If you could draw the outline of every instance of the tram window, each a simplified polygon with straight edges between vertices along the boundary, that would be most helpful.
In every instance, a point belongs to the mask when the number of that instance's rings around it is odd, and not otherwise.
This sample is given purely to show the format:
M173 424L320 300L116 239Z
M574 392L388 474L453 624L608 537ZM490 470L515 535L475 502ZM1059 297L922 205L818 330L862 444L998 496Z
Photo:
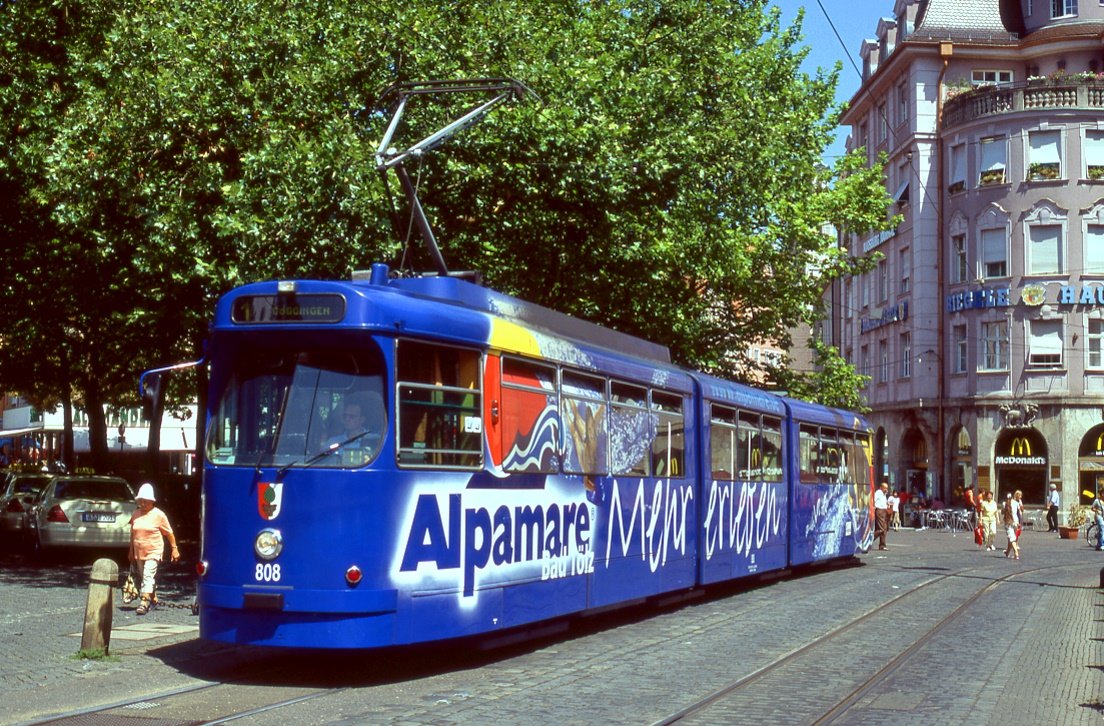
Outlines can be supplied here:
M719 480L733 480L737 469L736 450L736 411L730 408L713 404L711 410L710 438L712 478Z
M800 481L805 484L816 484L818 480L817 470L819 458L819 439L817 427L803 424L799 428L799 447Z
M399 466L430 468L478 468L482 466L483 441L481 392L480 387L480 353L476 351L401 339L398 344L397 359L397 383L398 393L397 422L399 431L398 458Z
M616 381L610 381L610 467L614 474L633 476L648 476L650 443L654 439L656 430L656 419L647 408L647 388Z
M839 447L838 432L834 429L822 428L820 434L820 457L818 463L817 471L820 483L827 483L831 484L838 483L840 476L841 457Z
M782 433L781 420L764 415L762 423L762 433L763 477L764 481L779 482L783 480Z
M759 415L745 412L741 412L739 418L737 439L739 468L738 473L739 479L746 481L756 481L761 477L762 461L760 447L760 432Z
M653 412L658 415L657 432L652 447L653 475L659 477L682 478L686 475L684 457L685 435L682 397L675 394L653 391L651 399Z
M855 480L854 471L854 438L852 433L841 431L839 435L840 447L839 445L841 459L840 464L839 481L844 484L853 484Z
M559 473L558 447L560 424L556 386L556 371L554 367L518 359L502 358L501 422L503 443L507 450L503 463L503 470L522 473Z
M564 472L575 474L608 474L608 438L604 379L566 371L562 374L561 389L562 419L565 433L563 440L564 447L562 459Z
M252 348L233 363L234 370L220 396L208 433L208 458L214 465L261 465L329 467L360 467L375 458L386 430L388 420L383 390L383 361L378 351L282 351ZM344 402L353 410L352 402L358 403L356 434L344 436L339 414ZM316 457L334 443L333 456Z

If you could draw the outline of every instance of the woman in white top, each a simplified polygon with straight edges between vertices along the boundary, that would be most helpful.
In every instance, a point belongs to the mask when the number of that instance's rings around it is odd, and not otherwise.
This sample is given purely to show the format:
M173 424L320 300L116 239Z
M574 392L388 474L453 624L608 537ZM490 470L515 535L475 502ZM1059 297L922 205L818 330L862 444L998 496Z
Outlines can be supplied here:
M1007 558L1011 553L1016 560L1020 559L1020 550L1017 533L1021 527L1023 506L1022 501L1022 491L1016 490L1012 497L1006 501L1004 512L1004 521L1008 543L1004 552Z

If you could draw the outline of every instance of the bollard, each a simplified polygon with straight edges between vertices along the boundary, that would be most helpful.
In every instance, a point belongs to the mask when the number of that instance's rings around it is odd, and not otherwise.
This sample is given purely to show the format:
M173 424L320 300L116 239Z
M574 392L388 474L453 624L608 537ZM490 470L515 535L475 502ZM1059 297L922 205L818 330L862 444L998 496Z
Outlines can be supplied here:
M96 560L93 565L89 584L81 646L82 652L101 648L104 654L108 654L114 606L114 587L118 584L119 571L118 564L112 559L102 558Z
M1104 588L1104 567L1102 567L1100 571L1100 588Z

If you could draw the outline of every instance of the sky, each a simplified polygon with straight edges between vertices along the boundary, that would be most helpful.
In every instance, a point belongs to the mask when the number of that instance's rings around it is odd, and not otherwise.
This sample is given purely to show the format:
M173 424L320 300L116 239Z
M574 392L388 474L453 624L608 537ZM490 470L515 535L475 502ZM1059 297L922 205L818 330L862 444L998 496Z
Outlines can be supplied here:
M810 74L818 67L830 68L839 60L843 65L836 94L837 102L848 101L860 87L861 60L860 51L863 39L875 37L879 18L893 16L894 0L773 0L772 4L776 5L783 11L783 25L791 25L799 8L805 7L805 16L802 27L804 42L811 49L805 64ZM847 131L843 129L836 133L836 141L824 154L825 163L831 164L835 157L844 154Z

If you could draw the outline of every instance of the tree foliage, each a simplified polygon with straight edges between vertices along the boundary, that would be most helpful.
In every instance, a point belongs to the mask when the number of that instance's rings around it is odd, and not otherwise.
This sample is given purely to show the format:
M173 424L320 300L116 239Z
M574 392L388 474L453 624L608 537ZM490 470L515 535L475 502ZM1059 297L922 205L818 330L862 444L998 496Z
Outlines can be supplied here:
M744 376L745 351L752 342L788 341L787 328L814 318L824 285L851 265L822 230L825 222L857 232L885 226L886 198L880 175L846 159L833 171L818 163L837 121L831 105L837 70L805 75L799 25L784 28L767 2L471 0L451 3L329 0L320 6L216 0L57 0L51 3L0 2L0 189L11 202L0 214L0 231L10 255L0 271L0 302L12 316L0 344L0 385L25 392L41 404L73 399L90 411L94 443L104 434L95 414L104 403L128 403L140 369L197 355L216 297L240 282L277 277L342 276L373 261L417 260L417 254L392 238L385 193L372 158L388 117L376 106L379 91L397 81L494 76L516 76L542 99L497 112L412 169L450 268L481 270L492 287L669 345L677 362L723 374ZM436 130L458 102L418 103L402 132L414 136Z

